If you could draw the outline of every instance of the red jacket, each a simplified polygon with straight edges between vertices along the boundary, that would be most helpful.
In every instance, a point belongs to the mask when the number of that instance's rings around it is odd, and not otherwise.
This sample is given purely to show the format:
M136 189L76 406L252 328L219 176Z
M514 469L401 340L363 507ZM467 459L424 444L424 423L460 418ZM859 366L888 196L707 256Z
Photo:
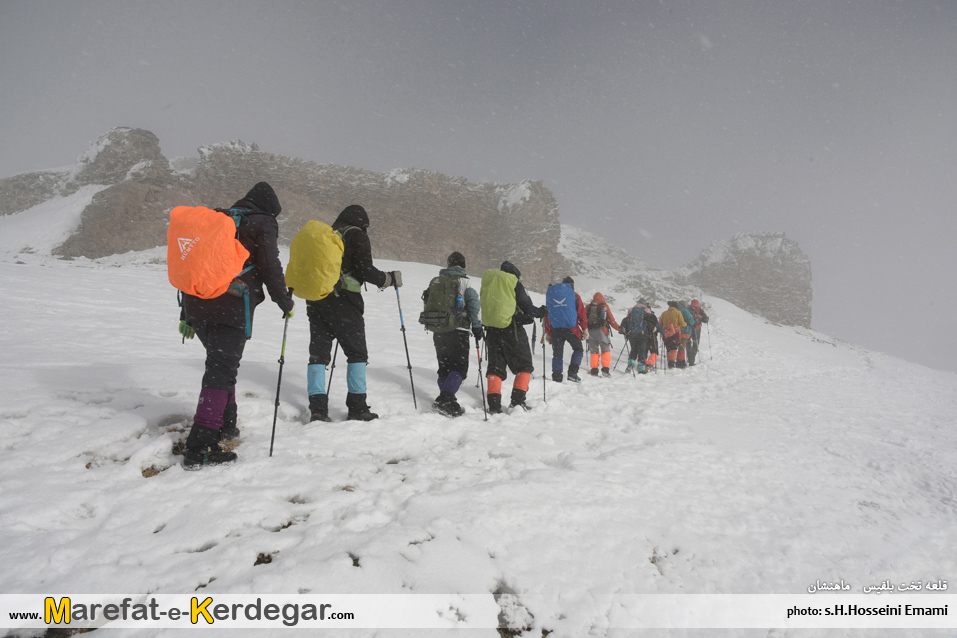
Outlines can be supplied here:
M601 305L605 313L606 325L601 328L605 335L610 335L609 327L610 327L617 331L620 331L620 326L614 317L610 308L603 297L602 293L596 292L591 303ZM586 327L587 325L587 311L586 313Z

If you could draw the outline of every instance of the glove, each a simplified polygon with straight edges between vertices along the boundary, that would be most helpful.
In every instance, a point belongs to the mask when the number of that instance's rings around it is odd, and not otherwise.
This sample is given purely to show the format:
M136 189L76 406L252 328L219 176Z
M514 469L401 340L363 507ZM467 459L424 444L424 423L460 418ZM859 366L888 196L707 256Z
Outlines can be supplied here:
M587 341L589 337L589 332L587 328L583 330L582 339L583 341Z
M295 302L293 302L293 306L289 311L284 314L284 319L292 319L294 315L295 311Z
M540 315L542 318L546 318L548 314L548 311L547 306L543 305L539 308Z
M543 336L545 342L546 342L551 345L552 341L550 334L546 333Z
M402 279L401 272L396 270L397 271L392 271L386 272L386 280L382 288L393 287L398 288L402 287Z
M193 327L187 324L185 320L181 320L179 323L179 333L186 339L193 339L195 335L195 331Z
M483 327L472 327L472 333L477 343L483 338Z

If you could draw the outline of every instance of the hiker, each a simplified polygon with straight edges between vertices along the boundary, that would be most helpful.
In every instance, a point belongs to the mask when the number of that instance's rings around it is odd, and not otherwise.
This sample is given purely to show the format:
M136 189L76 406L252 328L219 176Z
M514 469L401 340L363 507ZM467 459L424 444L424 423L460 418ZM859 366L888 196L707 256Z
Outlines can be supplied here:
M657 336L660 332L659 321L644 298L639 298L635 305L630 309L622 322L620 331L628 341L629 347L629 355L626 373L634 372L644 374L655 367L658 355L658 343Z
M478 293L471 286L466 271L466 261L463 254L457 251L447 256L447 268L441 269L438 277L434 278L423 295L425 310L419 320L429 329L430 314L439 318L432 321L433 341L438 362L438 385L440 392L431 407L433 411L451 418L461 416L465 411L457 401L455 395L468 372L470 348L470 336L474 336L477 347L483 335L480 313L481 307Z
M524 326L548 314L545 306L535 307L520 280L521 274L517 267L509 261L504 261L498 271L488 269L483 276L481 295L482 319L485 329L486 346L488 351L487 392L488 411L492 414L502 414L502 386L509 369L515 376L512 387L510 408L519 407L526 411L531 410L525 401L531 375L534 369L528 338Z
M678 301L677 306L687 325L681 328L681 344L678 351L676 365L679 369L688 367L689 353L691 350L692 332L695 325L694 317L687 302L683 301Z
M586 311L587 328L588 336L587 341L591 368L589 373L593 376L598 376L600 367L603 377L611 377L610 366L612 351L609 327L620 332L621 328L615 319L602 293L596 292Z
M692 329L690 347L688 353L688 362L689 366L694 366L700 343L701 325L709 322L709 317L701 305L698 299L692 299L689 309L695 319L695 323Z
M559 383L563 381L562 373L564 368L563 353L565 343L568 342L573 350L567 372L567 380L580 383L581 379L578 374L583 357L583 341L587 341L589 334L583 301L574 288L574 280L570 277L565 277L561 284L550 285L546 295L548 318L542 323L546 341L552 344L553 355L552 362L552 380Z
M667 354L667 364L669 369L675 368L677 364L681 342L681 328L686 327L687 323L679 309L677 301L668 301L668 307L659 318L660 328L664 337L664 342ZM684 363L684 352L680 351L682 363Z
M322 299L306 302L310 328L309 363L307 370L310 421L330 422L326 389L326 369L331 359L333 338L337 341L347 359L347 420L370 421L379 417L367 405L366 369L368 358L365 330L362 284L368 282L382 290L389 287L402 287L401 271L381 271L373 265L371 244L367 231L370 225L369 215L362 206L353 204L342 210L331 227L341 235L344 247L339 280L332 293Z
M235 386L237 374L256 306L265 300L264 285L270 296L288 319L293 316L295 303L285 284L277 245L278 229L276 218L281 211L281 205L272 187L267 182L259 182L241 199L231 207L242 213L236 232L237 238L249 253L242 272L236 279L248 288L248 317L244 297L235 295L232 289L215 298L205 300L183 292L180 331L186 339L197 336L206 350L205 370L197 409L185 444L184 469L197 469L202 466L234 462L238 455L220 447L220 441L239 437Z

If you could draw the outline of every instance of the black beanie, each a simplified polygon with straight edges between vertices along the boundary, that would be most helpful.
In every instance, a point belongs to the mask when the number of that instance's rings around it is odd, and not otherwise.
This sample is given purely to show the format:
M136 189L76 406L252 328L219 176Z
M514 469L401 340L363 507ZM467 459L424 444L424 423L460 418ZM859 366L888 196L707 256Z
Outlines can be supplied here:
M574 288L574 281L572 277L568 276L567 276L563 279L562 283L571 284Z
M447 265L449 268L456 267L462 268L462 269L466 268L466 261L464 255L457 251L450 253L447 259Z

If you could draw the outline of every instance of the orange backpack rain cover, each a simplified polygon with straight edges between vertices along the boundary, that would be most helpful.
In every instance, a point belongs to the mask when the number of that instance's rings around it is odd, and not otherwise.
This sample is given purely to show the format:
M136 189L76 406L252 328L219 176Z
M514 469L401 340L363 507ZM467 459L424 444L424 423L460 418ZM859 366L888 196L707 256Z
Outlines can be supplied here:
M203 207L178 206L171 211L168 235L167 266L169 282L179 290L203 299L212 299L225 293L233 279L242 272L244 263L249 257L249 253L236 237L236 223L230 215Z

